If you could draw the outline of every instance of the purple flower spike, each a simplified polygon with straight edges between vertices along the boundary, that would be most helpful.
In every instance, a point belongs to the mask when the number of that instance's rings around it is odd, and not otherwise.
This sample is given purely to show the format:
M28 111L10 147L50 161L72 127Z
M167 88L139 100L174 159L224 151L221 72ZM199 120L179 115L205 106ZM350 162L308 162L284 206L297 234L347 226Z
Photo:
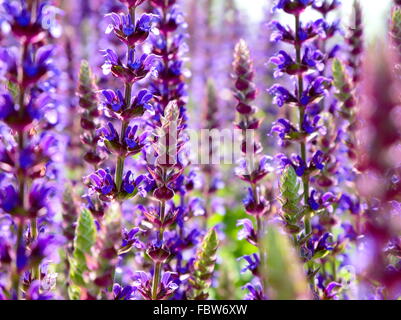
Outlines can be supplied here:
M319 35L324 34L324 29L325 23L323 19L319 19L313 22L309 22L304 25L300 25L298 37L297 38L292 29L288 26L283 26L280 22L276 21L271 22L270 25L274 31L272 32L271 37L271 41L278 42L280 41L292 44L302 44L307 41L312 39Z
M120 90L102 90L102 94L103 94L106 100L104 104L106 107L115 112L118 112L126 107L125 104L124 98Z
M337 291L344 286L337 282L330 282L326 287L324 290L324 299L329 300L331 300L336 299Z
M122 187L125 192L129 194L133 194L135 192L133 191L138 191L139 186L144 179L144 177L143 175L139 175L138 177L134 179L133 177L131 180L132 172L130 171L128 171L125 176L123 180Z
M309 198L308 203L311 209L314 211L318 210L320 207L320 206L315 197L316 192L317 191L313 190L312 191Z
M313 81L302 94L300 103L305 107L313 103L317 102L326 95L328 87L329 89L331 85L331 80L327 78L323 77L317 77L317 78L313 80Z
M323 194L319 193L315 190L312 190L309 198L308 203L311 209L315 211L320 209L321 208L325 208L329 207L332 203L337 202L337 199L332 192L327 192Z
M177 278L177 274L169 272L165 272L162 277L160 285L157 294L157 299L162 300L167 298L174 294L174 293L178 288L178 284L179 280ZM148 300L152 300L152 278L147 273L143 272L137 272L134 278L135 280L133 286L137 288L138 292L142 295L144 299Z
M257 246L257 235L255 230L254 229L252 221L248 219L242 219L237 221L237 227L240 226L243 228L238 232L238 240L242 240L245 239L250 243L253 245Z
M298 101L296 97L292 94L285 88L282 86L277 84L273 86L268 90L268 93L274 97L272 102L276 104L280 107L284 106L285 104L294 105L292 104L297 104Z
M36 51L35 53L33 49L29 51L23 63L24 76L21 85L27 87L37 82L49 71L51 67L49 59L53 53L55 48L49 45L49 46L42 47ZM33 55L35 57L33 60Z
M49 195L53 194L55 191L54 187L39 183L35 183L32 187L29 194L29 200L30 206L29 211L28 213L30 217L36 217L40 214L43 209L46 209L49 203L49 198L48 200Z
M9 15L8 18L13 34L17 37L28 43L36 43L42 41L46 36L46 29L44 29L46 22L50 15L56 13L54 10L47 8L46 13L44 9L47 3L40 3L37 12L35 21L32 19L32 15L27 8L25 3L23 1L20 5L16 2L5 2L2 4L7 14Z
M15 52L9 49L4 48L0 48L0 70L1 75L6 77L9 80L15 83L19 82L18 81L17 76L18 72L17 61L17 56Z
M321 117L317 115L318 116L313 117L313 119L311 119L311 117L306 114L302 123L302 128L307 134L311 134L317 131L321 128L318 124L321 118Z
M350 195L343 193L345 194L342 194L340 199L339 202L341 209L345 210L349 210L351 214L358 215L361 211L361 205L359 199L353 199Z
M165 272L162 277L161 281L162 289L159 295L162 296L158 299L171 296L178 288L178 283L177 274L170 272Z
M291 159L286 156L284 154L280 154L276 156L278 160L280 160L284 169L287 165L291 165L294 169L297 175L297 176L302 177L307 169L307 166L305 162L300 156L296 155L292 155Z
M126 82L134 83L144 78L151 72L154 67L157 57L152 54L144 54L139 58L135 58L135 49L129 49L128 56L128 60L126 65L121 62L116 53L113 50L109 49L105 51L105 56L106 60L103 66L103 70L107 75L110 71L115 77L120 78Z
M119 141L119 135L110 121L107 125L107 127L104 127L100 129L100 132L104 137L106 139L110 142L113 142L118 143Z
M113 178L107 171L103 169L99 169L94 173L89 176L89 178L92 182L90 186L92 190L96 191L99 195L102 200L104 201L108 201L114 198L117 189Z
M131 286L127 285L129 286L122 287L118 284L116 282L113 286L113 290L114 300L133 300L136 289L135 287Z
M266 300L266 297L263 291L261 284L258 282L254 283L256 284L250 283L246 284L242 289L244 290L245 289L249 291L249 292L245 297L244 299L247 300Z
M126 131L124 140L127 147L128 153L129 155L133 155L138 154L142 150L145 145L146 137L147 137L147 133L143 133L142 135L138 136L136 135L137 129L138 131L138 126L132 126L134 127L129 126Z
M3 93L2 95L1 93L0 108L0 119L4 121L12 114L16 114L15 106L14 103L13 99L11 95L7 93Z
M55 184L63 170L63 166L55 161L64 159L64 150L60 150L58 140L61 134L49 131L59 125L61 116L59 105L68 106L65 102L74 100L74 93L59 89L59 83L63 81L65 90L69 85L66 77L62 78L57 63L53 63L54 53L59 50L57 36L55 32L58 26L55 18L60 11L56 6L44 0L32 1L3 1L0 5L0 75L2 86L0 93L0 239L0 263L1 267L0 298L15 299L37 300L54 298L53 294L48 294L49 287L53 286L50 273L44 268L46 261L63 243L49 239L59 237L50 235L61 230L60 222L55 217L55 209L60 210L58 192L63 190L62 183ZM68 135L64 135L66 145L68 140ZM63 114L64 119L71 115ZM9 218L12 224L5 223Z
M258 274L258 268L260 264L260 259L258 254L255 253L251 255L247 255L240 258L237 260L244 260L248 263L242 270L241 268L241 273L244 273L249 270L253 275L257 276Z
M119 14L115 13L112 13L108 15L111 16L113 23L107 28L106 33L111 33L109 32L114 31L115 35L128 46L132 47L145 41L151 31L152 25L156 21L157 16L150 14L143 14L137 22L133 23L130 15Z
M50 259L53 254L54 256L54 250L65 242L65 239L61 236L49 234L46 235L40 234L38 238L32 243L31 247L31 251L29 257L29 261L30 265L38 265L45 257Z
M39 280L37 280L30 284L29 289L26 294L26 299L29 300L52 300L54 297L54 295L50 292L45 291L41 290L41 284Z
M18 193L14 186L10 185L9 185L4 188L0 189L0 208L5 211L4 212L12 214L17 212L20 205L21 205L21 201Z
M123 120L128 121L133 118L140 117L143 115L146 110L152 111L152 105L148 102L153 98L153 94L147 89L141 89L138 94L133 100L131 104L127 106L124 98L120 90L103 90L102 92L105 98L104 106L106 110L107 115L115 119Z
M28 258L26 250L25 244L21 244L17 249L16 263L18 271L21 272L28 266Z
M123 237L121 247L119 250L119 255L121 255L128 252L133 248L140 249L144 249L145 245L139 238L140 233L144 231L137 227L130 230L129 233L125 228L123 231Z
M311 162L317 169L322 170L324 167L323 163L324 157L323 153L319 150L313 155L313 157Z

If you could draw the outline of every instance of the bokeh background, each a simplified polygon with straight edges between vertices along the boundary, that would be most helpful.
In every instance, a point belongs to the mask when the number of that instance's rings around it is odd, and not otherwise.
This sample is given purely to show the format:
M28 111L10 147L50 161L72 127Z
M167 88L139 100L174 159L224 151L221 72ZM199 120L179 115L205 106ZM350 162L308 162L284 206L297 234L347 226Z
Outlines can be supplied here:
M276 1L270 0L177 0L182 7L185 19L185 43L184 66L180 80L185 80L188 86L188 127L194 130L211 127L204 116L211 112L217 129L234 128L237 103L233 95L233 51L239 40L244 39L249 46L255 71L255 81L258 93L255 103L258 109L256 117L262 120L258 138L263 146L263 155L276 156L281 150L277 139L268 134L274 121L283 116L286 108L279 108L272 103L272 97L266 92L274 83L284 84L286 79L273 79L274 66L268 64L269 59L288 44L271 43L270 39L272 31L269 27L270 22L277 19L284 24L294 25L294 17L282 12L276 14L271 11ZM124 12L125 6L119 0L57 0L54 12L56 17L49 28L49 42L58 45L57 59L58 113L53 115L49 111L46 115L58 130L61 142L60 165L57 169L66 185L60 182L58 192L62 194L67 184L72 182L70 188L80 196L86 192L87 187L82 182L90 171L82 162L80 148L82 144L79 138L82 129L77 116L80 112L77 90L79 81L78 72L82 60L86 59L93 70L98 88L121 88L121 82L101 71L104 60L101 50L113 48L121 56L126 54L126 47L111 34L104 34L111 20L106 15L111 12ZM206 223L208 228L215 227L218 231L220 242L215 282L211 287L210 299L243 299L246 291L242 289L253 277L249 271L241 272L247 263L241 257L257 252L256 248L243 239L239 239L239 219L255 219L245 213L243 201L247 193L247 185L235 177L235 164L220 164L213 169L209 168L218 182L210 204L210 216ZM361 0L363 12L363 32L365 53L373 53L374 49L387 41L391 0ZM341 50L337 53L340 60L346 61L350 54L345 40L353 25L351 0L342 0L342 8L329 14L327 21L332 22L340 18L341 32L326 41L331 45L340 44ZM277 194L279 177L273 172L263 181L266 197L271 203L271 217L275 217L280 207ZM125 201L123 208L128 227L136 227L136 202ZM191 197L206 198L209 185L201 182L194 189ZM349 270L339 267L341 262L334 260L334 271L338 267L338 276L345 281L353 276ZM133 254L129 263L115 271L118 280L133 271L130 264L134 259ZM129 165L139 170L145 169L139 157L127 160ZM308 10L301 16L304 21L321 17L315 12ZM61 210L64 203L55 202L57 219L62 220L60 212L70 212ZM5 34L10 34L10 26L0 19L0 29ZM148 43L136 49L141 53L149 53L152 46ZM18 41L11 36L6 38L7 46L18 45ZM193 170L201 176L206 170L201 166L192 166ZM194 206L194 216L202 216L206 211ZM339 226L334 226L333 232L335 239L343 232ZM136 83L135 90L148 87L150 82ZM150 4L145 3L137 10L144 12L151 10ZM66 263L61 262L55 271L62 275ZM58 277L61 287L67 278ZM67 224L73 230L75 219ZM384 63L378 59L377 64Z

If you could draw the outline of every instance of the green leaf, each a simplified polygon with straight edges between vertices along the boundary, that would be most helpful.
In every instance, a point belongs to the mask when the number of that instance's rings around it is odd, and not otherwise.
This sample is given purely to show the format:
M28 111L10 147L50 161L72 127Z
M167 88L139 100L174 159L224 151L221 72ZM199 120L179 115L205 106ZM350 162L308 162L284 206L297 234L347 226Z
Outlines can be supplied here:
M14 100L14 101L18 101L19 97L19 94L20 90L18 85L10 81L7 81L7 88L9 92L12 96Z
M334 85L340 92L341 93L343 87L346 83L345 69L340 60L336 59L333 60L332 69L334 81L333 82Z
M291 216L297 215L302 211L300 191L300 183L293 167L291 166L287 166L282 174L280 178L280 191L281 195L280 199L282 206L282 210L287 214Z
M79 103L81 107L88 110L92 110L97 108L98 102L98 98L97 94L98 88L97 88L95 80L88 62L86 60L82 60L80 65L79 82L78 92L79 98Z
M196 259L194 263L194 272L189 280L192 286L192 290L188 293L188 299L193 300L205 300L209 297L208 291L210 287L215 266L216 262L216 254L219 242L218 240L217 233L213 227L205 236L197 252Z
M391 22L391 35L393 39L393 43L398 50L400 50L401 48L401 10L399 7L395 7L392 13Z
M80 288L77 286L73 284L70 284L68 287L68 295L71 300L80 300L81 295L80 294Z
M311 291L307 282L305 272L303 267L294 248L292 246L287 234L285 234L277 225L268 225L267 232L265 237L263 240L263 249L267 254L266 261L262 261L261 265L263 272L267 277L267 287L270 290L269 295L272 299L280 300L311 299Z
M353 98L353 96L351 82L348 75L346 71L346 69L342 62L338 59L334 59L333 62L332 66L333 78L334 78L333 83L337 91L335 95L337 99L344 103Z
M356 100L354 94L354 88L351 79L347 73L344 64L337 59L334 59L332 66L333 77L334 79L333 84L336 89L335 96L342 104L339 112L341 116L351 122L354 116L353 108L356 104Z
M317 252L313 255L312 259L318 259L323 258L329 254L331 252L328 250L322 250Z
M118 193L118 200L128 200L133 198L138 194L138 190L136 187L132 193L128 193L124 191Z
M96 239L96 227L94 219L92 215L89 211L85 209L81 213L78 220L75 232L74 245L74 249L72 257L70 257L70 277L73 283L79 286L85 287L86 283L84 279L84 272L88 270L86 260L86 255L91 254L91 249L95 243Z

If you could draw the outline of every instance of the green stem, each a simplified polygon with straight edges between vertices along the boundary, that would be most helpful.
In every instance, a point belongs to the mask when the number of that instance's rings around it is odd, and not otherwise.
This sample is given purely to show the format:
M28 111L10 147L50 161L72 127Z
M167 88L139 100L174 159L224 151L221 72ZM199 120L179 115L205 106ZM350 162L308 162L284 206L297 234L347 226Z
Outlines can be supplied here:
M134 24L136 23L135 19L136 15L136 7L134 6L132 7L131 7L129 11L131 18L131 19Z
M124 156L118 156L117 161L117 163L115 175L115 180L117 188L117 189L120 193L121 190L123 174L125 158Z
M263 223L262 218L258 215L257 217L256 215L257 229L257 233L258 239L261 239L263 234ZM252 186L252 191L256 204L259 204L260 200L259 194L257 188L257 184L253 183Z
M263 222L260 216L257 216L256 218L257 224L257 228L258 238L260 239L261 234L262 236L263 230Z
M295 15L296 33L296 46L295 44L296 52L296 60L297 64L302 64L301 55L301 44L299 43L299 39L300 19L299 15ZM308 204L309 190L309 178L306 174L302 179L303 184L304 196L304 202L306 206ZM298 74L298 99L300 100L302 96L303 88L304 90L303 76L302 74ZM305 114L305 107L299 105L299 129L301 132L302 128L303 121ZM300 143L301 155L302 160L306 163L307 159L306 143L307 142L303 141ZM310 217L308 212L305 218L305 235L309 234L311 231Z
M34 217L32 220L31 218L31 235L33 239L36 239L38 235L37 221Z
M162 268L162 263L160 262L155 262L154 267L154 272L152 284L152 300L157 300L157 297ZM160 211L160 220L163 226L165 215L165 201L161 201L159 205ZM163 241L164 228L162 227L158 230L158 234L157 236L159 241Z
M31 221L31 231L32 239L37 239L38 235L37 220L36 218L32 218ZM37 264L33 267L32 273L33 279L38 280L40 280L40 266L41 265Z
M153 277L152 288L152 300L157 300L158 290L160 279L161 273L161 269L162 265L160 262L156 262L158 263L155 263L155 268Z
M119 192L121 191L123 175L124 168L124 164L126 156L124 155L119 155L117 159L117 162L115 174L115 180L117 188ZM129 106L131 101L132 87L132 83L126 83L125 86L125 103L128 107ZM125 133L129 124L129 122L125 120L123 120L121 125L120 140L121 145L125 144L124 143L124 139Z
M297 249L298 247L298 242L297 235L295 234L292 235L294 245Z
M300 16L295 14L295 27L296 39L295 43L296 57L296 62L299 66L302 62L301 53L301 45L299 37L300 25ZM308 207L309 193L309 177L305 174L302 178L303 185L304 205ZM304 225L305 235L311 234L311 227L310 216L309 209L304 218ZM302 95L304 88L304 81L303 76L300 72L298 75L298 99L300 102ZM305 164L307 162L307 155L306 142L302 141L300 144L301 157ZM305 107L299 105L299 130L302 131L302 127L303 121L305 114ZM308 270L308 274L312 273L313 267L313 262L311 261L307 263ZM310 283L313 288L314 286L314 279L310 279Z
M266 270L267 266L266 267L267 261L267 253L265 245L265 242L263 238L264 232L264 226L262 218L258 215L256 218L257 226L257 230L256 230L258 241L258 247L260 258L261 263L260 264L260 270ZM265 274L266 273L260 272L259 277L262 285L262 289L265 295L268 296L267 288L269 287L268 280Z
M16 299L19 300L20 298L20 283L21 275L16 264L15 266L15 270L12 276L12 285L15 296L16 294ZM17 252L19 249L23 244L23 238L24 220L22 219L18 219L17 242Z
M333 281L335 282L337 278L337 272L336 267L337 269L336 260L333 256L332 258L332 262L331 263L332 269Z
M115 181L118 192L121 192L124 171L124 167L126 156L125 149L117 158L116 168L115 173ZM128 109L130 107L132 94L132 83L126 81L125 86L125 92L124 99L125 105ZM120 141L120 146L124 146L125 142L124 140L127 129L129 125L129 120L124 120L121 122ZM134 6L128 10L131 17L133 23L135 23L135 13L136 7ZM134 49L134 46L128 46L127 55L127 60L128 58L130 49ZM112 275L113 281L115 276L115 267L112 271ZM109 287L109 291L113 290Z
M165 201L161 201L160 204L160 220L162 224L164 224L165 214ZM164 228L163 227L159 229L158 236L158 240L160 241L164 240L163 239Z
M205 214L203 217L203 226L206 230L207 228L208 221L209 215L210 210L211 212L211 197L209 193L210 188L211 184L211 177L209 171L205 176L206 181L203 189L203 194L205 201Z

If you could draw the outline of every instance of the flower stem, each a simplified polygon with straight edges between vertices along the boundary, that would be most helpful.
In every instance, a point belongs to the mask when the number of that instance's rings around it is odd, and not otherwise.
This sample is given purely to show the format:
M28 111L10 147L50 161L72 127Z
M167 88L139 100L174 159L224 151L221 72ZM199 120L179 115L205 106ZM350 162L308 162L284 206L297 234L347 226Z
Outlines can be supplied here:
M336 260L333 256L332 258L331 267L332 267L332 271L333 281L336 282L337 280L337 271Z
M211 180L212 182L211 176L209 172L207 172L205 176L205 184L203 188L203 196L205 200L205 213L203 217L203 226L206 230L208 222L209 214L212 209L211 204L211 196L209 192L211 185Z
M117 162L115 174L115 180L117 188L119 192L121 191L123 175L125 158L125 155L119 155L117 159ZM125 103L127 106L129 105L131 100L132 84L130 83L126 83L125 86ZM120 142L123 146L125 133L129 124L127 120L123 120L121 126L120 138Z
M160 262L156 262L154 272L152 286L152 300L157 300L158 290L160 279L161 273L161 269L162 265Z
M123 156L118 156L117 161L116 171L115 174L115 178L117 189L120 193L121 190L123 173L124 167L125 157Z
M297 64L302 64L301 55L301 45L299 37L300 21L300 16L295 14L296 34L296 42L295 46L296 52L296 60ZM302 179L303 184L304 196L304 204L306 205L308 204L309 190L309 179L306 174ZM301 101L302 94L304 87L303 76L300 72L298 75L298 100ZM302 141L300 144L301 153L301 157L305 164L307 161L306 141ZM305 114L305 107L299 105L299 130L302 130L303 121ZM305 235L309 234L311 231L310 217L308 212L305 218Z
M161 201L160 204L160 220L162 224L164 224L165 214L165 201ZM163 239L164 228L162 226L159 230L158 235L158 240L160 241L164 240Z
M136 18L136 7L134 6L130 8L129 11L131 18L131 19L134 24L136 23L135 18L136 20L135 16Z
M26 90L24 84L24 70L23 65L21 65L18 72L19 90L19 112L20 116L23 116L25 112L25 98ZM17 177L19 181L19 194L21 201L22 206L25 210L26 206L26 199L25 190L27 183L24 175L21 171ZM30 220L31 228L31 236L33 241L38 237L37 222L35 217ZM21 153L25 146L25 133L23 129L18 132L18 144L19 150ZM34 18L37 13L37 0L32 0L28 2L28 9L31 13ZM28 42L24 41L22 45L21 52L21 64L25 61L26 56L28 53ZM33 279L40 280L40 265L38 265L33 268L32 273ZM23 223L21 220L19 228L23 228ZM18 235L22 238L23 235Z
M295 42L296 58L296 62L299 66L302 62L301 53L301 43L299 37L300 29L301 25L300 21L300 17L297 13L295 16L295 28L296 38ZM309 194L309 178L306 173L302 178L303 187L304 203L305 206L308 206ZM304 226L305 236L311 233L311 228L310 215L309 209L304 218ZM302 73L298 73L298 99L300 102L304 88L304 81ZM302 141L300 144L301 157L304 163L307 163L307 156L306 141ZM302 131L303 120L305 115L305 107L300 105L299 106L299 130ZM308 268L308 276L312 271L313 262L308 262L307 266ZM311 286L313 287L314 280L310 279Z
M161 274L162 268L162 263L160 262L155 262L154 269L153 279L152 284L152 300L157 300L158 291ZM164 224L165 212L165 201L160 201L160 220L162 225ZM158 231L157 237L158 241L162 241L163 239L164 229L162 226Z
M36 218L32 218L31 221L31 231L32 239L37 239L38 235L37 220ZM33 279L38 280L40 280L40 266L39 264L35 264L35 265L33 268L32 273Z
M20 285L20 281L21 275L18 269L18 265L16 263L15 268L15 270L12 276L12 285L15 296L15 297L18 301L20 298L20 291L19 289ZM24 220L22 219L18 219L17 242L17 255L19 249L23 244L23 238Z

